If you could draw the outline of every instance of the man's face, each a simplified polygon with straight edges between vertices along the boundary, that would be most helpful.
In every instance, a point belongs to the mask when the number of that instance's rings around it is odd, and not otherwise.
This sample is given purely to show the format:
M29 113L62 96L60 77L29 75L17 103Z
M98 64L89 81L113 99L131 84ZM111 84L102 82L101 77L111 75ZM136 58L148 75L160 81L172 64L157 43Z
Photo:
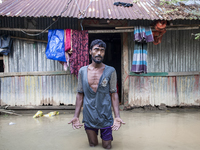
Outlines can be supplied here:
M99 45L94 45L92 49L90 49L90 54L92 58L92 59L95 63L99 64L103 61L105 53L105 48L103 47L99 47Z

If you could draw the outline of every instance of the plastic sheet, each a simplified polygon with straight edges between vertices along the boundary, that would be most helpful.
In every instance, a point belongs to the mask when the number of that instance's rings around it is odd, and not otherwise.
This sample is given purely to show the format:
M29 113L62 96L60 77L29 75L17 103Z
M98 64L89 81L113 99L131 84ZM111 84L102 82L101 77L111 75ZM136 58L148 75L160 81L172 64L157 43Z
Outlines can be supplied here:
M64 35L64 30L58 29L54 30L49 30L48 33L48 43L46 49L46 56L49 60L50 59L66 62L65 54Z

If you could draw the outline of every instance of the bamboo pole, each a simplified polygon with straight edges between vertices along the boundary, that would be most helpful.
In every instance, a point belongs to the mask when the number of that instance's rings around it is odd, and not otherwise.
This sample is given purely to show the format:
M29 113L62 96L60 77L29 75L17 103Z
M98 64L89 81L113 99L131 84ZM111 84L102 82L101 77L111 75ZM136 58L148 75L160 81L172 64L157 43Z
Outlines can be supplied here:
M181 24L179 25L172 25L165 27L169 29L173 28L171 29L177 28L181 28L182 29L190 27L190 28L199 27L200 25L195 24L191 25L187 25ZM133 26L128 26L124 27L115 27L115 29L132 29L135 27ZM149 26L152 28L154 28L154 26Z
M69 70L67 71L47 71L39 72L41 71L29 72L14 72L0 73L0 77L5 77L20 76L41 76L56 75L70 75L70 71Z
M48 43L48 41L42 40L32 39L28 38L24 38L11 36L11 38L24 40L29 41L35 42L39 42Z
M0 28L0 30L11 31L20 31L21 33L22 30L26 32L41 32L44 30L36 29L28 29L14 28ZM48 31L43 32L46 33L48 33Z
M195 26L191 27L166 27L166 30L186 30L199 29L199 26ZM115 27L115 29L116 29L119 30L117 29L122 30L120 29L129 30L133 30L134 28L134 26L130 26L126 27ZM152 31L157 31L154 29L152 29ZM153 27L152 26L152 28L153 28Z
M103 30L88 30L88 33L92 34L96 33L94 34L99 33L119 33L132 32L134 31L133 27L132 29L123 29L115 30L117 29ZM24 30L22 31L31 32L42 32L43 30L32 29L28 29L12 28L0 28L0 30L13 31L14 31L18 32ZM186 27L167 27L166 30L186 30L199 29L199 26L190 26ZM49 32L47 31L43 32L45 33ZM152 29L153 31L155 30L153 29Z
M97 33L119 33L132 32L134 31L134 29L130 29L118 30L112 29L114 30L88 30L88 33L92 34Z

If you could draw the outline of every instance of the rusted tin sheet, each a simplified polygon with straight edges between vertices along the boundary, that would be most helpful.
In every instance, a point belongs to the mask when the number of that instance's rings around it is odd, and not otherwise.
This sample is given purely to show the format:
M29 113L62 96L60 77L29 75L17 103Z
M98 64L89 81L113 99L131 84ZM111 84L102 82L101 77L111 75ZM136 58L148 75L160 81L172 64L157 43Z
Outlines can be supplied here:
M166 104L168 106L199 106L200 104L200 76L178 77L144 77L130 76L129 97L129 104L132 106L139 106L152 105L152 106L156 105L156 106L161 104L162 103Z
M160 105L160 103L164 103L169 106L174 106L177 104L177 100L175 88L175 81L174 77L168 78L170 77L130 77L129 102L130 105L139 106L152 105L152 106L156 105Z
M142 106L151 104L154 105L154 101L152 100L151 91L150 77L129 77L130 84L129 87L129 105L134 106Z
M140 0L135 3L131 0L123 0L119 2L131 3L134 6L130 7L116 6L112 4L117 1L113 0L73 0L69 5L68 9L61 15L64 17L80 18L79 11L84 13L83 17L86 18L110 19L114 19L121 20L125 19L132 20L143 19L152 20L165 19L169 20L182 19L198 19L195 17L188 16L181 12L180 15L173 14L169 14L164 13L168 10L165 6L160 5L157 0ZM50 17L59 16L66 7L69 1L57 0L41 0L36 2L32 0L21 0L15 1L11 0L2 1L0 5L0 16L25 17ZM184 11L191 11L196 8L188 8Z
M200 104L200 76L189 76L187 77L177 77L177 88L179 103L180 106L185 105L190 106L195 105L199 106Z
M75 105L76 95L77 79L75 76L71 75L55 75L53 76L35 76L9 77L1 78L1 105L20 106L29 106L50 105L58 105L62 104L66 105L71 104Z

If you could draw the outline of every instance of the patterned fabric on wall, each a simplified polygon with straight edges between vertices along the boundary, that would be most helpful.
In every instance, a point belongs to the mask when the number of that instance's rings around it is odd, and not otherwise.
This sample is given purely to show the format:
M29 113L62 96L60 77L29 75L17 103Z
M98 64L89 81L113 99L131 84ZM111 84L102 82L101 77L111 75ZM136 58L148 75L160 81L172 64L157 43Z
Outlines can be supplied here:
M70 57L70 69L71 73L76 75L78 78L78 73L80 68L89 64L89 58L88 41L88 31L83 31L73 30L72 33L72 47L73 51Z

